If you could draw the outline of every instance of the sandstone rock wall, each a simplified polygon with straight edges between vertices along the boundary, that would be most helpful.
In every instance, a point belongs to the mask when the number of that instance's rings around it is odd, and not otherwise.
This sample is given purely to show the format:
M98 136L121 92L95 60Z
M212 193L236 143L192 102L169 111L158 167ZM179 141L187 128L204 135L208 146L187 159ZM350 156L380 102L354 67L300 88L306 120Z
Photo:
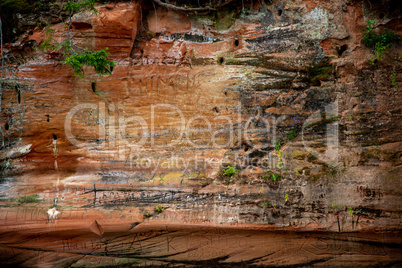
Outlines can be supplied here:
M147 218L142 215L160 203L169 206L168 213L154 215L167 221L180 218L185 222L212 224L261 224L306 230L344 231L394 228L399 229L401 198L401 92L401 50L399 44L393 46L382 61L370 64L375 54L361 43L366 21L373 19L377 28L390 28L400 34L399 11L381 3L370 5L369 1L299 1L245 1L243 7L238 0L219 11L206 14L192 14L165 8L154 3L131 1L96 6L100 14L82 13L73 16L73 41L84 50L109 48L110 56L116 63L111 76L98 76L89 67L83 80L74 76L71 69L61 64L57 52L34 50L45 38L39 28L23 36L14 44L9 45L2 89L1 116L2 144L0 158L3 162L2 191L5 207L1 215L16 204L11 198L39 193L40 204L33 204L46 211L58 197L58 205L107 213L110 206L117 206L133 213L139 222ZM55 39L62 40L66 33L65 22L52 24ZM224 176L221 170L229 165L234 165L239 171L234 177Z

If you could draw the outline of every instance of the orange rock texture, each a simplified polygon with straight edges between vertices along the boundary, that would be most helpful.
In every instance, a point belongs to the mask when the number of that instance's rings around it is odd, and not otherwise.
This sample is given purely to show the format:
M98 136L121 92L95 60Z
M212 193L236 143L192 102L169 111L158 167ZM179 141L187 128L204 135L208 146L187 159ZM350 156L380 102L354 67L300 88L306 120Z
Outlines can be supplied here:
M157 1L119 1L96 5L98 14L83 12L73 15L69 31L65 14L45 28L34 25L4 47L4 67L2 71L0 124L2 137L1 151L0 249L6 253L0 260L3 264L27 266L146 265L309 265L320 263L327 266L393 264L402 260L394 246L401 243L392 237L400 236L401 202L401 54L400 43L390 46L381 61L362 41L367 21L372 20L376 31L391 31L401 36L400 5L394 1L306 0L286 1L229 1L217 10L191 11L191 5L178 0L167 6ZM78 50L96 50L108 48L109 58L115 62L111 75L100 76L87 66L84 79L73 75L72 69L62 63L63 53L39 48L47 39L46 29L53 29L52 39L62 43L68 32ZM284 246L260 248L261 241L271 240ZM53 218L46 212L54 206L60 214ZM338 251L325 250L323 244L340 246ZM325 242L318 232L325 232ZM195 235L194 241L183 239ZM281 237L274 232L287 232Z

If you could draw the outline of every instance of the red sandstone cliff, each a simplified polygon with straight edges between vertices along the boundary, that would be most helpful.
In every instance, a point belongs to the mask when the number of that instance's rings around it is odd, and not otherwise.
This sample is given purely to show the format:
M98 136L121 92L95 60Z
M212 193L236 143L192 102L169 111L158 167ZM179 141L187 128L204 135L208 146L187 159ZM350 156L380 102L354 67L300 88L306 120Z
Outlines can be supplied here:
M6 237L14 225L42 228L46 218L45 214L56 198L61 217L57 222L59 230L83 228L88 233L94 219L110 234L135 222L160 225L171 223L253 227L273 229L338 232L385 230L399 231L401 212L401 76L400 44L390 47L382 61L374 61L373 50L361 44L366 22L373 19L377 29L387 28L401 35L399 12L391 9L393 2L345 1L243 1L234 1L215 12L197 14L164 7L150 1L130 1L97 5L98 14L78 13L72 19L72 40L81 48L93 50L109 47L110 57L116 63L111 76L99 76L89 67L84 78L75 77L71 69L61 63L59 53L36 49L46 38L39 27L20 36L16 43L6 45L6 64L2 86L1 121L2 143L0 159L3 163L0 217L4 222L0 230ZM65 20L51 25L55 40L61 40L66 36ZM65 244L56 243L61 255L88 253L86 248L66 249ZM372 254L386 263L398 261L397 253L390 249L389 254ZM232 177L223 175L222 169L232 164L240 171ZM24 203L20 197L38 194L40 202ZM76 241L75 245L89 242L85 234ZM158 203L166 208L161 214L153 211ZM127 254L142 255L132 248L125 248ZM205 258L180 254L183 259ZM272 264L270 259L261 259L261 264ZM27 234L20 233L29 246ZM301 263L294 259L283 264ZM98 252L107 252L103 244ZM46 249L42 240L39 247Z

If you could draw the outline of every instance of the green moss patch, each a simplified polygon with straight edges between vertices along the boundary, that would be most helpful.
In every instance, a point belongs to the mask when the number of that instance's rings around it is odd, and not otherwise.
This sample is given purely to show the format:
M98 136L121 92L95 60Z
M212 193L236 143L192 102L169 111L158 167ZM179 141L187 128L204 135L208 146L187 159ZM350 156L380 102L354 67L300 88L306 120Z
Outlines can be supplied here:
M33 203L40 202L39 198L41 197L37 194L34 194L32 195L23 196L9 199L13 202L16 202L21 204L26 203Z

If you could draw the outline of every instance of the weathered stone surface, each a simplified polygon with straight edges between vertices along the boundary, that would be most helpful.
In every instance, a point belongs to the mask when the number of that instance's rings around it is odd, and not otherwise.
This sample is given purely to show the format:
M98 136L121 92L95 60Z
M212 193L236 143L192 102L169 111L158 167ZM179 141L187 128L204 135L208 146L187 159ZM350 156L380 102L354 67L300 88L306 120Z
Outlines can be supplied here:
M370 64L375 55L361 43L365 21L375 19L375 24L391 27L401 35L401 29L394 12L389 9L381 20L366 1L300 1L268 1L255 3L236 1L221 13L191 14L133 1L98 6L99 14L81 13L73 17L71 34L74 42L83 49L103 49L107 46L116 65L111 76L99 76L87 67L84 79L74 76L71 69L62 65L58 53L36 51L30 47L43 41L44 35L37 29L7 47L0 113L2 140L0 156L2 170L0 220L0 248L17 259L2 257L1 262L29 266L53 263L79 266L89 262L113 263L141 258L150 264L163 265L171 263L201 265L203 260L210 264L279 265L311 264L334 265L397 265L400 261L399 246L401 207L401 93L394 86L401 88L400 45L390 48L383 61ZM55 40L61 41L66 36L65 22L53 25ZM46 211L56 204L61 213L55 222L47 222ZM201 233L207 228L207 236L220 240L206 250ZM223 169L232 165L239 171L232 176L224 175ZM274 240L277 248L261 246L261 241ZM181 234L187 238L195 234L194 245L188 245ZM278 230L306 232L277 235ZM34 250L45 252L51 249L56 253L34 255ZM246 243L231 247L233 238ZM39 194L29 203L22 197ZM159 203L165 209L161 214L154 209ZM148 239L141 232L156 232ZM322 244L335 245L337 250L330 250ZM90 252L97 257L79 259ZM174 243L162 246L162 240ZM319 232L325 232L325 242Z

